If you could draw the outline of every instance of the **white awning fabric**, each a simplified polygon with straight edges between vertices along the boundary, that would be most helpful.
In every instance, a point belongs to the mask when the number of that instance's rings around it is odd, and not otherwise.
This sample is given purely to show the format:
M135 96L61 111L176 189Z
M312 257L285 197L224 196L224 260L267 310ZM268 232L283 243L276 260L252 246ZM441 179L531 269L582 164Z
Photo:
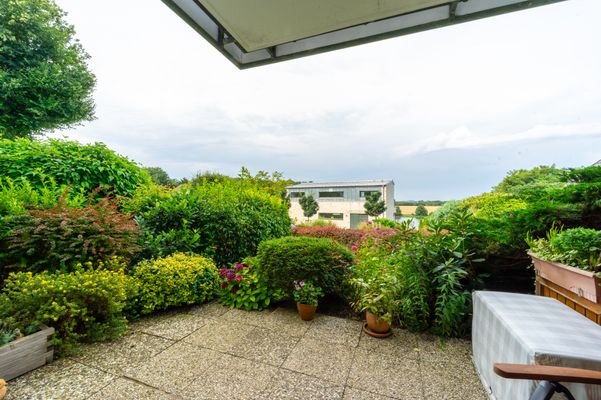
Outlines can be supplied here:
M251 67L407 34L557 2L561 0L332 0L162 0L173 10L239 68Z

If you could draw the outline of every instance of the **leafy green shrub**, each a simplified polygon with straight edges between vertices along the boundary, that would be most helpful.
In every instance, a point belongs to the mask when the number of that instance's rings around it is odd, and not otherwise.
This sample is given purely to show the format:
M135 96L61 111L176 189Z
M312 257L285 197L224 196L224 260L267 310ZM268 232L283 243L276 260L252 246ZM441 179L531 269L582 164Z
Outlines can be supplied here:
M352 295L354 307L358 310L367 310L378 314L387 321L399 320L402 325L412 330L430 329L436 333L445 336L458 336L466 332L470 307L471 290L480 286L476 264L484 260L476 258L473 249L474 228L472 215L465 209L458 208L447 213L445 218L430 223L425 229L418 231L412 230L409 225L405 225L394 234L373 236L366 240L357 252L358 261L352 269L351 280L354 289Z
M373 220L373 224L377 225L376 226L393 229L398 229L399 227L399 223L395 221L385 218L377 218Z
M219 274L221 279L220 302L225 305L235 308L247 310L261 310L267 308L273 301L282 298L283 294L280 290L271 289L257 270L254 259L249 258L241 263L237 263L230 268L221 268Z
M555 167L554 165L550 166L546 166L542 165L528 170L522 169L509 171L507 175L494 189L495 192L506 193L521 193L528 191L547 188L551 186L560 185L566 179L566 171Z
M27 214L14 216L7 221L10 231L0 244L4 250L0 257L0 265L25 271L39 272L45 270L53 271L60 270L67 272L78 263L104 261L116 256L128 259L137 251L138 231L137 225L129 216L118 213L115 203L105 199L98 203L80 208L73 208L61 202L55 208L39 210L30 210Z
M333 240L350 248L353 246L359 246L364 235L364 231L360 229L348 229L342 228L332 225L325 226L298 226L294 228L293 233L294 236L314 237L319 238L325 238Z
M134 163L126 158L118 155L101 143L82 145L76 142L59 140L35 141L24 139L9 140L0 138L0 176L15 179L26 178L35 189L44 185L44 180L50 178L59 186L65 185L70 187L77 192L85 191L88 195L100 186L117 195L126 196L133 195L137 187L142 184L150 183L150 176Z
M132 300L129 308L133 314L149 314L156 310L163 310L173 306L196 304L202 303L212 299L216 292L219 282L218 270L212 260L196 255L188 255L181 253L175 253L170 256L153 260L144 261L136 265L133 270L133 277L138 281L140 286L137 296Z
M59 354L68 354L75 350L78 342L89 342L105 340L118 336L127 329L127 321L122 312L129 298L136 292L135 282L122 271L94 270L79 269L67 274L43 272L35 275L30 272L23 272L11 274L3 291L6 313L23 325L29 325L34 322L54 327L56 331L54 341Z
M582 228L574 228L561 231L553 227L549 232L546 239L542 238L537 240L527 239L531 251L546 260L559 262L571 266L590 271L598 271L601 267L601 230Z
M35 189L30 182L23 178L14 180L7 177L0 177L0 217L13 215L24 214L29 209L51 208L55 206L61 201L73 207L79 207L85 205L87 201L87 197L82 193L77 193L64 186L59 186L51 179L44 179Z
M257 255L259 263L260 273L264 275L270 287L284 290L288 294L292 294L293 282L302 280L311 281L323 290L325 294L339 292L343 289L349 269L354 260L352 254L346 247L327 239L304 237L285 237L262 242L259 247Z
M213 258L220 265L225 265L255 254L259 243L264 240L284 236L290 234L290 220L287 207L282 200L253 188L249 188L225 180L224 182L197 186L185 185L168 192L154 190L149 200L134 200L124 207L138 213L137 219L144 231L145 257L153 257L167 255L175 251L190 251Z

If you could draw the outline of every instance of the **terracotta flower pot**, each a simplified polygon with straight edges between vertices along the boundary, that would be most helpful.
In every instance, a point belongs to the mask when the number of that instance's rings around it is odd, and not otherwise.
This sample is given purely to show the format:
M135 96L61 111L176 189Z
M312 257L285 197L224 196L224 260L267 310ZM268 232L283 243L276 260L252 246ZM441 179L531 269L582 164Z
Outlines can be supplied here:
M317 306L309 305L305 304L297 303L297 309L302 320L306 321L310 321L314 318Z
M368 328L372 331L376 333L386 333L390 331L390 326L388 323L369 311L366 311L366 317Z
M532 258L535 270L537 275L562 287L594 303L601 304L601 280L592 272L586 271L559 263L546 261L539 258L534 254L529 251L528 255Z

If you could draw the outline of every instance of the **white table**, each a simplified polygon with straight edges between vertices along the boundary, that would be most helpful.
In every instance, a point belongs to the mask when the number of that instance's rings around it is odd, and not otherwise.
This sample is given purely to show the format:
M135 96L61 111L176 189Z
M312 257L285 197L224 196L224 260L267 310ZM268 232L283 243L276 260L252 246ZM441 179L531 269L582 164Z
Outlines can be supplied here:
M473 293L473 307L472 340L474 364L491 398L499 400L527 400L536 387L537 382L522 380L511 380L499 377L493 371L493 363L515 363L548 365L601 370L601 327L554 299L540 296L497 292L478 291ZM577 400L584 399L601 399L601 385L565 384Z

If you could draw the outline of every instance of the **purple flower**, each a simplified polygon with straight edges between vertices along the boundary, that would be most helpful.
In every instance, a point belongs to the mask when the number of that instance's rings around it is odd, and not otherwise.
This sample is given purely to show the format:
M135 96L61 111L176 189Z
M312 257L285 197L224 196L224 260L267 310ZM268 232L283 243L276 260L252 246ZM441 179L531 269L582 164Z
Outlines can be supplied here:
M234 279L236 275L233 271L229 270L228 270L226 274L226 278L229 280Z
M240 263L237 263L234 268L235 268L236 271L239 271L243 269L244 267L244 265Z
M219 271L219 276L222 277L226 276L226 275L228 271L228 269L226 268L221 268Z
M236 275L234 279L239 282L242 280L242 275Z
M221 284L221 288L224 289L228 286L228 282L224 282Z
M351 248L352 251L355 252L358 250L358 246L356 245L352 245Z

